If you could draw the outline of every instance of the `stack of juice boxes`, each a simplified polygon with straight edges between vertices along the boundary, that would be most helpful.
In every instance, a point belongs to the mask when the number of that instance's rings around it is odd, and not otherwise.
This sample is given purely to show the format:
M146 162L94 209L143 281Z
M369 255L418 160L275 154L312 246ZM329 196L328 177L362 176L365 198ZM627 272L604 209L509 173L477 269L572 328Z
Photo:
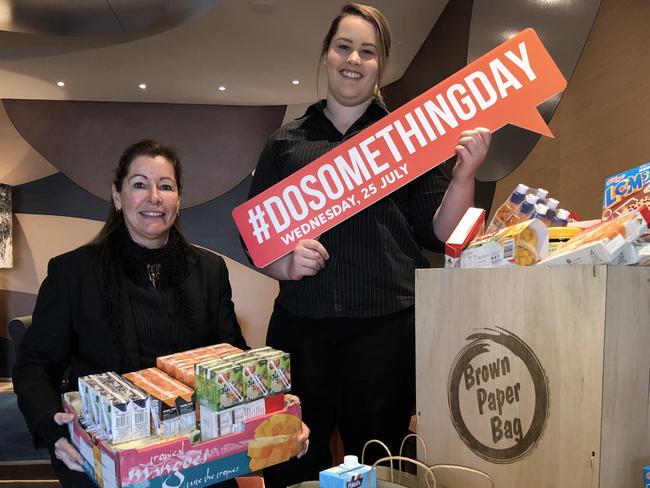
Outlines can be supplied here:
M156 358L156 367L185 384L193 388L195 387L195 365L199 363L233 354L242 353L242 350L229 344L223 343L180 352Z
M78 379L79 391L85 428L98 438L117 444L148 437L150 433L150 399L148 395L113 372L90 375Z
M124 374L125 378L148 394L151 400L151 425L153 433L161 437L171 436L196 430L196 416L193 398L194 393L193 389L173 378L157 368L148 368L143 370Z
M245 352L228 344L220 344L157 358L157 368L149 368L119 376L115 371L79 377L79 393L69 392L64 395L65 410L76 414L76 420L68 424L71 440L82 455L84 471L99 485L108 488L136 488L142 486L167 486L185 478L187 486L201 487L285 461L299 452L300 446L296 438L301 429L300 406L294 397L283 394L291 388L290 355L268 347ZM201 430L197 430L196 419L201 419Z
M265 347L244 352L229 354L217 359L208 360L195 364L196 401L200 406L201 434L202 439L208 439L240 431L245 420L264 414L265 397L289 391L291 386L290 363L290 354L268 347Z

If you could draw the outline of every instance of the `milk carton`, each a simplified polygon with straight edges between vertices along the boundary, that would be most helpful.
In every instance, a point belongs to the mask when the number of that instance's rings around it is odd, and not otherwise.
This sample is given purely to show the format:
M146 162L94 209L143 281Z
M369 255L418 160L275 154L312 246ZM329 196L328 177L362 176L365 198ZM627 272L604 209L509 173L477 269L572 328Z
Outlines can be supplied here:
M319 484L321 488L369 488L371 479L373 488L377 486L376 475L376 470L370 466L359 464L357 456L344 456L344 463L338 466L319 472Z

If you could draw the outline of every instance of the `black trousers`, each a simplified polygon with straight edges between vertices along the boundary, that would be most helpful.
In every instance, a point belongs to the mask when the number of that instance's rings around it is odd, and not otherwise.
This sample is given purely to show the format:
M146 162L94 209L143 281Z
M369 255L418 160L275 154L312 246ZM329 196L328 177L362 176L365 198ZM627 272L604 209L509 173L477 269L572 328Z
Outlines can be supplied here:
M264 475L267 488L280 488L305 480L317 480L319 471L332 467L330 441L334 428L338 427L344 446L345 453L360 456L365 443L371 439L379 439L388 445L393 454L397 454L403 437L408 433L409 422L415 405L415 321L414 306L386 316L367 318L306 319L294 316L276 304L267 333L267 345L291 353L292 392L300 397L304 421L311 430L309 452L303 457L266 469ZM366 464L386 455L379 447L369 448L366 452Z

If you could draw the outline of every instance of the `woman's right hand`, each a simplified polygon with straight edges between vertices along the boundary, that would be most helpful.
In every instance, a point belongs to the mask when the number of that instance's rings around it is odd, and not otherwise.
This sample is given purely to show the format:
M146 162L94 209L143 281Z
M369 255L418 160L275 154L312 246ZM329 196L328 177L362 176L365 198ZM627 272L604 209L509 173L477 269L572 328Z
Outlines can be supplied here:
M54 455L60 460L71 470L75 471L84 472L82 465L83 460L81 455L69 441L66 437L61 437L54 443ZM74 414L59 412L54 415L54 421L59 425L63 425L74 420Z
M327 251L319 241L312 239L305 239L298 242L295 249L290 255L287 272L289 279L294 280L300 280L306 276L315 276L319 271L325 267L325 262L329 259L329 255Z

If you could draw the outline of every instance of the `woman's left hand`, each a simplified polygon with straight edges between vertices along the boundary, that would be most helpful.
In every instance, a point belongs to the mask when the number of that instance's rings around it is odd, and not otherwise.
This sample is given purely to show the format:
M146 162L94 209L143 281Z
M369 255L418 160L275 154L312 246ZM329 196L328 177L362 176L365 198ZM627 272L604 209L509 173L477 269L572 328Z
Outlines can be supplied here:
M310 430L306 424L303 421L301 424L301 431L297 434L296 439L299 444L300 448L299 453L295 456L298 458L302 457L308 451ZM297 396L289 394L285 394L285 407L294 404L300 404L300 400Z
M302 422L301 429L300 433L297 436L297 440L299 444L300 448L300 452L296 456L298 459L307 453L309 445L309 440L310 430L304 422Z
M455 151L457 155L457 161L452 173L453 179L460 182L473 181L478 168L481 166L485 159L490 145L491 135L488 129L480 127L472 130L463 131L460 136Z

